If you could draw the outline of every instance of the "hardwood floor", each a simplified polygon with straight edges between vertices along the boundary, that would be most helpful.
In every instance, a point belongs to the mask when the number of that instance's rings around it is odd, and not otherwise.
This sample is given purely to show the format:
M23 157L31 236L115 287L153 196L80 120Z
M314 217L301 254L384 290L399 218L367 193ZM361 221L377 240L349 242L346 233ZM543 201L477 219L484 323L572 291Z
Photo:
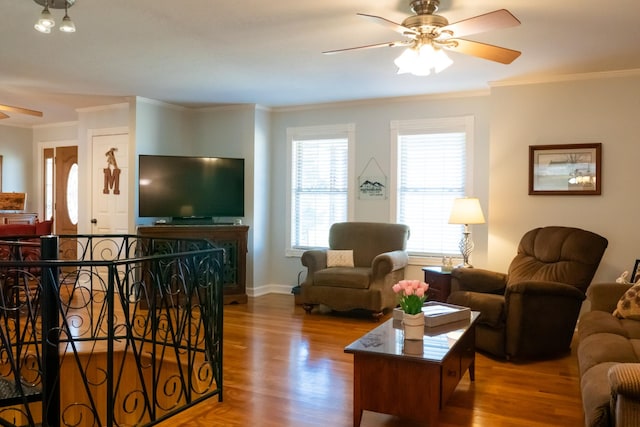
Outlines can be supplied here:
M224 356L223 403L213 397L158 425L165 427L191 426L326 427L352 427L352 408L353 364L352 355L343 352L344 347L378 324L370 319L304 313L303 308L294 305L293 295L268 295L249 299L248 304L224 306ZM574 354L557 360L520 364L497 361L478 353L476 357L476 380L471 384L467 373L439 416L439 427L467 426L498 427L584 426L579 388L577 361ZM428 427L423 424L400 418L365 411L361 427ZM400 400L403 396L389 396Z

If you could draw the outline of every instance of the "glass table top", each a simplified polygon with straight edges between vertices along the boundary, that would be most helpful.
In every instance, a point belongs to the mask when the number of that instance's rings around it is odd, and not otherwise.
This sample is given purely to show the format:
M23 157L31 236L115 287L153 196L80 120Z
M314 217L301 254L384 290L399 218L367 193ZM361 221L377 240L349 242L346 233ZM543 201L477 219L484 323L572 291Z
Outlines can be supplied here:
M405 340L400 320L389 319L377 327L345 347L344 351L348 353L372 353L396 357L414 357L423 359L427 361L441 362L464 334L477 319L480 313L472 311L468 320L454 322L435 327L425 327L425 333L422 340Z

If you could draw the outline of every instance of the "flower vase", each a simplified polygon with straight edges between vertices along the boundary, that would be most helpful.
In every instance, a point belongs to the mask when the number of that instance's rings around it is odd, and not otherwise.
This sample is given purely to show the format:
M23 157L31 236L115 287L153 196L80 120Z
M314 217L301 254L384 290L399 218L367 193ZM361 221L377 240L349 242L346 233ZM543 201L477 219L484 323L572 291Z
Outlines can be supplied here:
M424 326L425 322L424 315L421 311L420 313L412 315L412 314L403 313L403 319L402 321L404 333L404 340L422 340L424 335Z
M423 350L424 342L421 340L407 339L403 339L403 353L409 355L423 355Z

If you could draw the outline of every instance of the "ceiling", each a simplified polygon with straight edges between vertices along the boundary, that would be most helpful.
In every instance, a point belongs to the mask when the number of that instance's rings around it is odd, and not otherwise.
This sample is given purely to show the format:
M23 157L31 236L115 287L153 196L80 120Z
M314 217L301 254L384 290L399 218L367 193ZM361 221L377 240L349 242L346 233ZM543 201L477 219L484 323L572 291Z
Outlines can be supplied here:
M78 30L72 35L55 30L47 36L32 29L43 7L30 0L0 0L3 20L0 30L0 103L43 111L43 118L11 113L0 125L29 126L77 120L76 109L122 102L134 95L189 107L244 103L276 107L377 98L484 90L494 81L540 81L575 74L640 69L640 2L636 0L548 0L526 1L489 0L441 0L439 14L454 22L505 7L522 22L521 26L478 34L466 38L522 51L522 55L509 66L451 52L454 65L439 74L423 77L397 74L393 61L403 48L385 48L354 51L333 55L322 55L323 51L403 39L400 35L383 26L357 16L357 12L381 16L399 23L411 13L408 0L236 0L232 1L196 0L80 0L68 11ZM64 11L52 10L58 24Z

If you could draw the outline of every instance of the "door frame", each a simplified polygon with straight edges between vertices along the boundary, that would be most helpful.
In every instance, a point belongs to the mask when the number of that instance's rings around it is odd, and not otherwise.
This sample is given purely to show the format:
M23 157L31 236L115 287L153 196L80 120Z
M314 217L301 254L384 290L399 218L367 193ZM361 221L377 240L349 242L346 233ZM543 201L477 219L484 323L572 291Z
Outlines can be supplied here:
M43 202L44 190L43 186L44 178L44 173L43 166L44 158L43 153L45 149L50 148L55 149L58 147L75 146L79 148L78 140L55 140L57 141L37 142L37 167L35 168L37 171L37 181L34 185L37 194L34 196L37 198L36 211L40 221L45 220L44 215L44 206ZM78 165L80 168L80 160L78 157ZM29 200L33 200L31 196L28 196ZM80 187L78 193L80 196Z
M82 186L79 193L87 196L84 197L85 203L79 206L80 211L79 218L78 232L81 234L90 234L92 229L90 222L93 213L92 209L93 196L91 167L93 162L93 137L101 136L118 135L127 134L129 138L128 148L130 161L128 166L130 171L135 173L130 173L128 187L129 200L127 200L128 212L128 228L131 233L135 233L135 223L133 215L133 197L137 195L137 190L133 184L137 179L137 168L131 163L135 163L135 151L132 145L130 131L129 127L125 126L121 127L87 129L87 140L85 154L83 158L84 165L84 171L80 174L83 178L80 185ZM79 223L82 222L82 227Z

